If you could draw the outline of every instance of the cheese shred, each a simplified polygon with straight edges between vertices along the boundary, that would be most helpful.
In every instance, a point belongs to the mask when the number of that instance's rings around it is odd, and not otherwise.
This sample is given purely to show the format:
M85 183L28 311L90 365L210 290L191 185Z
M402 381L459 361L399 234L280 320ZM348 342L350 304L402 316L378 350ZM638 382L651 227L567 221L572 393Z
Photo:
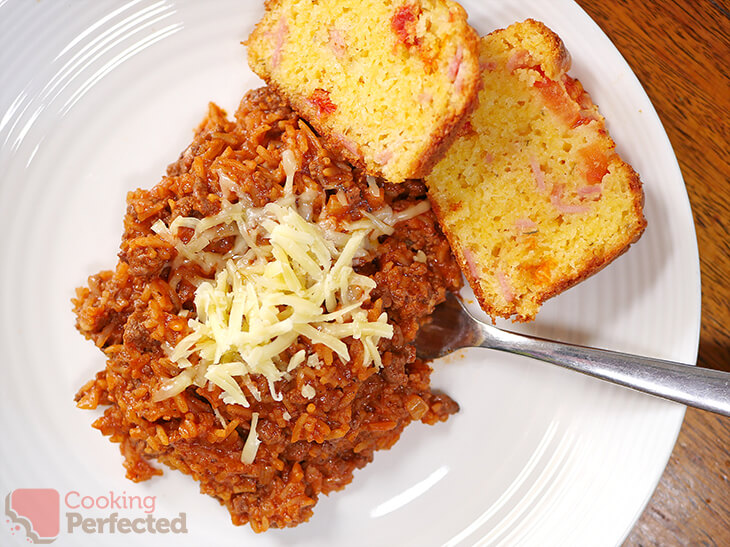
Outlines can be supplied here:
M154 224L153 230L176 247L182 259L195 261L203 267L217 269L214 279L201 279L195 293L196 316L188 320L189 333L169 352L169 358L182 370L179 375L164 382L153 398L159 400L176 395L192 384L203 385L209 382L220 388L223 403L250 406L250 396L259 401L261 396L251 376L260 374L267 380L272 398L280 400L275 384L300 366L319 366L319 359L302 348L289 357L284 357L291 346L302 341L326 346L344 362L350 361L349 349L343 338L360 340L363 350L363 366L382 367L378 346L380 339L393 337L393 328L384 312L372 321L364 306L376 284L372 279L355 272L353 264L365 254L374 237L394 230L387 222L403 221L427 210L427 205L419 204L403 214L393 214L390 209L363 215L363 219L336 232L321 224L306 220L299 212L296 195L289 194L261 208L246 207L244 203L224 202L220 213L204 219L177 217L167 227L161 220ZM225 255L211 256L204 248L220 233L234 236L233 248ZM195 231L185 244L176 233L182 226ZM286 156L285 169L287 176L292 177L294 158Z
M159 219L152 227L153 232L176 248L176 264L187 261L197 264L214 279L198 278L194 299L196 313L188 321L189 333L173 347L166 347L167 357L181 369L178 375L162 382L153 397L156 402L177 395L192 385L220 388L223 403L250 407L250 396L259 402L262 396L253 375L265 377L271 397L278 402L282 397L276 388L277 381L291 378L291 373L299 366L320 367L320 359L314 351L301 348L320 344L327 347L345 363L352 359L345 338L359 340L363 351L363 366L383 367L378 347L380 339L391 339L394 332L384 311L374 321L365 306L375 285L374 280L355 271L354 265L369 253L381 235L392 233L394 225L427 211L430 206L426 200L396 214L388 206L372 213L361 211L362 220L336 227L330 218L312 219L311 196L306 192L299 195L293 193L293 180L297 169L295 153L284 151L282 164L286 177L283 197L260 208L253 207L244 195L235 204L224 199L219 213L205 218L177 217L168 225ZM256 433L259 413L253 413L250 430L240 459L245 463L252 463L260 442ZM223 236L234 242L226 254L209 252L205 249ZM316 393L312 386L304 386L302 396L312 398ZM177 232L182 228L189 230L184 242ZM290 347L299 345L299 349L292 354Z
M258 422L259 415L257 412L253 412L251 422L250 429L241 454L241 461L245 464L251 464L254 460L261 442L258 436L256 429Z

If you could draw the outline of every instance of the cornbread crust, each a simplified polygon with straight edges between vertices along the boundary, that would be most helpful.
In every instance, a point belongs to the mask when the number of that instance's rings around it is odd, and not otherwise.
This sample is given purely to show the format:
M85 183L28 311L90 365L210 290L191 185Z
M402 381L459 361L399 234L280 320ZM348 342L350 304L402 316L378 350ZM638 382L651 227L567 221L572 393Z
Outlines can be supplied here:
M418 14L434 12L448 13L448 28L432 28L415 38L417 45L402 45L397 36L384 52L347 48L350 35L341 34L339 39L344 52L334 56L325 42L314 44L305 51L290 51L286 49L288 31L296 25L317 36L325 29L340 31L344 16L327 21L309 20L299 11L297 20L291 21L292 6L308 3L297 0L267 0L265 15L247 40L249 64L254 71L282 96L312 125L329 147L353 164L376 176L398 183L411 178L423 178L444 154L478 104L478 35L466 22L467 14L461 6L448 0L417 0L386 8L376 26L392 34L398 10L406 9ZM291 55L317 68L318 75L303 85L299 76L288 78L277 70L278 64ZM360 5L350 11L347 20L351 22L355 17L372 24L374 16ZM342 87L353 93L358 88L366 88L367 100L343 100ZM434 83L439 75L443 77L447 71L455 79L445 87L442 81ZM392 79L389 91L382 88L382 79ZM373 115L385 116L381 123L375 124ZM367 128L375 125L379 134L369 134ZM422 92L403 93L419 86L423 87ZM317 4L341 4L330 0L325 0ZM392 96L393 86L401 88ZM433 42L441 48L434 52ZM336 82L343 77L346 85ZM456 51L451 58L447 52ZM411 70L418 63L418 71Z
M637 241L647 225L643 215L643 193L639 176L615 151L615 144L606 131L604 119L580 83L567 75L571 58L559 37L539 21L527 20L483 37L480 46L483 87L480 93L480 106L446 156L426 178L431 203L454 252L482 308L493 318L502 317L522 322L532 320L543 302L601 270Z

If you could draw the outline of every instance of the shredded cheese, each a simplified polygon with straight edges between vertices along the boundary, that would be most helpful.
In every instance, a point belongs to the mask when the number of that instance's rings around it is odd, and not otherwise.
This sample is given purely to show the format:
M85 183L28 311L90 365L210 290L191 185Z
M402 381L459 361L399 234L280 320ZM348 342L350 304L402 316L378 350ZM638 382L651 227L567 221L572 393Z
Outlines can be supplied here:
M228 426L225 420L218 409L219 408L213 407L213 410L216 417L219 421L219 422L224 429Z
M301 350L288 359L285 367L279 367L275 360L301 337L330 348L344 361L350 361L349 349L342 339L349 336L359 339L366 339L364 365L381 366L377 345L379 339L392 337L393 329L384 313L371 322L362 306L375 286L374 280L354 272L353 261L366 236L365 231L357 231L349 236L342 248L328 243L317 225L306 221L292 208L271 202L264 207L267 211L260 223L266 243L258 246L259 253L239 259L229 259L213 281L204 281L197 288L194 301L198 316L187 323L193 332L178 342L170 358L179 363L195 354L206 364L205 378L222 389L224 403L249 406L249 401L236 378L244 378L252 374L261 374L267 379L272 397L280 399L274 384L306 360L306 352ZM350 299L353 287L359 288L359 298L352 303Z
M256 429L258 423L259 413L253 411L251 422L250 429L241 454L241 461L245 464L251 464L254 460L261 442L258 436Z
M188 318L189 333L173 347L165 346L165 352L180 370L178 375L162 382L152 399L158 401L177 395L190 386L219 386L223 403L250 407L249 396L261 401L261 395L251 375L264 376L273 400L282 400L275 383L288 378L298 366L318 368L322 365L317 354L301 349L292 355L288 349L300 340L329 347L344 363L350 360L348 345L342 340L349 337L362 342L364 366L382 367L378 346L380 339L393 337L393 328L384 312L372 321L364 306L376 284L372 279L355 272L354 265L369 253L381 235L393 233L394 225L426 211L431 207L426 200L396 214L387 206L372 213L361 211L362 219L343 226L328 218L313 218L312 204L317 194L310 188L298 195L294 193L294 177L297 171L297 161L294 152L286 150L282 153L282 166L286 176L283 198L259 208L254 207L247 195L237 195L239 201L233 204L224 199L219 213L205 218L177 217L168 225L159 219L151 229L176 248L177 254L173 268L186 261L197 263L213 278L197 278L194 302L196 313ZM256 433L258 414L253 413L250 431L241 456L243 463L252 463L260 442ZM208 246L223 237L232 238L233 244L225 255L207 251ZM236 185L222 170L219 175L225 196L234 196ZM309 400L316 395L315 388L306 384L300 393ZM178 234L182 227L194 232L184 243ZM342 204L347 204L346 195L336 195ZM369 180L370 191L379 190L374 182ZM225 421L217 411L218 420L225 428ZM189 317L185 309L179 316Z
M368 188L370 192L373 196L378 196L380 193L380 188L379 188L376 180L373 176L369 175L366 176L366 181L368 185Z
M299 366L320 367L320 359L301 350L282 362L281 355L301 337L329 348L344 361L350 361L349 350L343 339L349 337L360 340L364 349L364 366L382 367L378 346L379 339L392 337L393 331L384 312L372 322L363 306L376 284L373 280L354 271L353 265L374 234L391 233L393 228L379 218L395 218L390 208L376 216L345 228L346 232L335 232L303 218L294 205L297 196L291 195L258 209L225 202L219 214L203 219L178 217L167 227L159 220L153 227L154 231L172 242L184 258L195 260L205 268L222 264L213 280L200 280L195 295L196 316L188 320L190 331L169 353L169 358L184 371L163 384L154 397L159 400L178 394L190 385L210 382L222 389L223 403L250 406L249 395L259 401L261 396L250 376L258 373L266 378L272 398L280 400L275 384ZM235 235L234 249L225 255L210 256L204 249L220 233ZM195 231L185 244L176 234L182 226ZM421 203L411 208L417 214L425 208ZM410 212L398 218L407 219ZM292 172L287 164L287 177Z
M189 368L163 382L161 386L153 395L152 400L155 402L177 395L183 391L192 384L192 380L195 373L195 369Z

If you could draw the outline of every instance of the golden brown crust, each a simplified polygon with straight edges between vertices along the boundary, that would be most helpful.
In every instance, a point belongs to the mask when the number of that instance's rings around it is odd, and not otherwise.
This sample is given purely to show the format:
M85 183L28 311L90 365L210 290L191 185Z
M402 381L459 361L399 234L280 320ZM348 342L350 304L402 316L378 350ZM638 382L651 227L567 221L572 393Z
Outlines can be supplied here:
M532 19L528 19L527 22L534 26L534 31L542 36L542 40L546 43L552 55L552 64L553 74L547 73L548 77L553 78L567 72L571 67L571 57L562 39L542 22Z
M549 78L555 79L570 69L572 61L570 54L561 38L542 22L534 19L529 18L518 24L520 29L520 35L529 33L532 39L530 44L525 44L521 36L512 36L511 31L517 26L513 25L505 28L493 31L490 35L501 35L502 39L512 47L521 47L529 51L533 55L540 55L541 59L537 59ZM534 48L534 44L539 44L539 49Z

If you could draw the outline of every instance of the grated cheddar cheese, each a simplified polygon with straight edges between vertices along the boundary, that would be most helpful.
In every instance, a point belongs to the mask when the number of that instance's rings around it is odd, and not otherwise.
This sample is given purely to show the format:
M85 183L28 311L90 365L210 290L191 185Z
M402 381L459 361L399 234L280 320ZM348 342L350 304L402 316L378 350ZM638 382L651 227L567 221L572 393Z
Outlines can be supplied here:
M243 199L235 203L224 201L219 213L205 218L177 217L168 226L158 219L152 230L178 250L177 260L192 260L215 275L214 279L200 279L195 294L196 317L187 320L190 331L167 355L181 370L178 375L164 382L154 396L155 401L176 395L191 385L205 386L208 381L221 388L223 403L250 406L242 384L257 401L261 395L249 376L259 373L266 378L272 398L280 400L275 384L299 366L319 367L319 358L300 350L283 363L281 356L300 337L328 347L345 362L351 360L344 338L350 337L361 341L364 350L363 366L382 367L378 344L381 338L391 339L393 331L385 312L372 321L363 307L376 283L371 278L356 273L353 267L357 260L367 255L381 235L392 233L395 224L427 211L430 207L426 200L396 214L388 206L372 213L361 211L362 219L337 229L327 219L307 220L302 213L308 213L307 195L293 195L290 181L296 169L294 155L282 153L282 162L287 178L284 197L255 209ZM231 250L223 255L205 251L206 246L222 235L235 238ZM180 228L193 229L193 234L186 243L177 235ZM315 395L309 389L304 396Z

